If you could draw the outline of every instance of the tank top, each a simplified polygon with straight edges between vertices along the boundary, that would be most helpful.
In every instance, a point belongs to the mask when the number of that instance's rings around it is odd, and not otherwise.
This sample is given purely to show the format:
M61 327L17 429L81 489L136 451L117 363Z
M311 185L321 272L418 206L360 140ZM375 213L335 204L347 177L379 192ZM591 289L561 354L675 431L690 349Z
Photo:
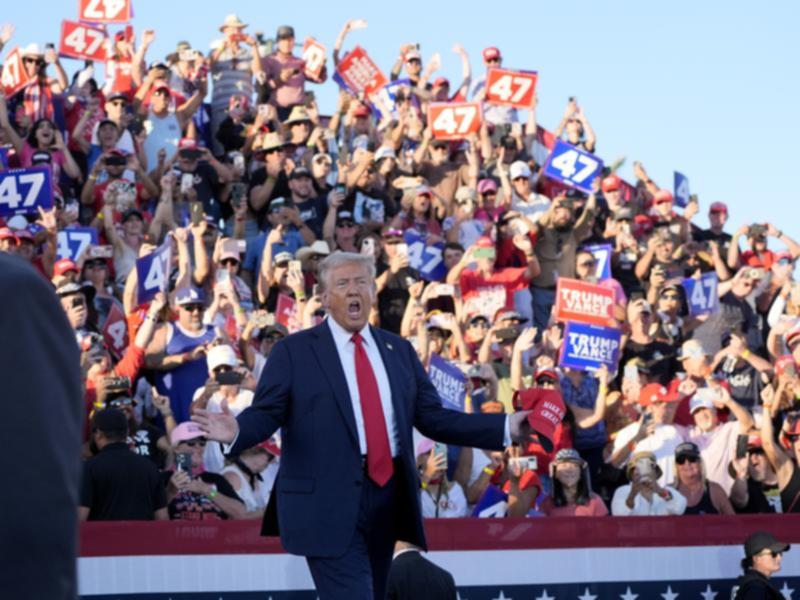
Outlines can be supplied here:
M235 490L237 494L244 504L247 510L251 512L259 509L263 507L259 503L258 499L260 495L256 490L262 485L262 481L256 480L256 489L251 487L247 477L242 472L238 466L234 465L226 465L220 472L223 476L227 473L233 473L239 479L241 484L238 490Z
M719 511L714 506L711 500L708 482L706 482L703 495L698 503L693 506L687 506L683 514L689 515L719 514Z
M780 496L782 508L782 512L787 513L791 512L796 513L800 512L800 467L795 466L789 482L785 488L780 491Z
M144 143L144 149L147 161L148 168L154 168L158 163L158 153L160 149L165 149L168 158L175 153L182 135L181 127L177 117L174 112L169 112L165 117L158 117L150 110L148 117L144 123L144 127L147 134L147 137Z
M208 368L205 356L197 359L189 361L170 371L161 371L156 373L156 386L159 392L169 397L172 410L177 423L189 420L190 414L189 410L195 390L203 385L208 377ZM216 336L216 330L211 326L205 326L196 334L185 331L178 323L170 323L168 334L169 338L166 348L166 355L180 354L191 351L201 345L211 342Z

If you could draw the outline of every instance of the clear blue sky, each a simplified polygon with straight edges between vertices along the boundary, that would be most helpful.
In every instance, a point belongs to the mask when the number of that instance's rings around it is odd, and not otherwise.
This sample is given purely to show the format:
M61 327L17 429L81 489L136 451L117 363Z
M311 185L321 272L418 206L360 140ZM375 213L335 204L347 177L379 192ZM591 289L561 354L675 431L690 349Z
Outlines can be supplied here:
M271 38L278 24L293 24L299 41L311 34L331 49L340 28L348 18L367 18L369 28L351 34L345 48L357 43L365 47L387 74L401 43L419 41L425 60L436 50L442 54L442 73L454 82L460 79L460 63L450 48L458 41L468 50L476 74L483 70L479 52L487 45L496 45L503 51L505 67L539 70L539 123L551 129L557 124L569 96L576 95L598 135L598 152L607 162L624 155L628 160L620 173L630 181L632 160L641 160L658 184L671 189L673 169L686 173L702 204L698 224L705 225L708 204L719 199L729 204L733 224L769 220L800 241L797 213L798 191L787 177L796 175L800 128L796 114L800 87L800 43L795 29L800 21L800 3L786 0L767 3L678 1L667 3L577 0L570 3L532 0L525 2L358 2L240 1L134 0L135 31L155 27L158 36L148 59L163 58L181 38L206 51L226 13L235 12L250 25L249 31L262 30ZM57 42L61 18L76 18L77 0L38 0L14 11L15 44ZM315 88L323 114L334 107L335 84ZM65 60L69 72L78 62ZM0 21L12 18L8 10Z

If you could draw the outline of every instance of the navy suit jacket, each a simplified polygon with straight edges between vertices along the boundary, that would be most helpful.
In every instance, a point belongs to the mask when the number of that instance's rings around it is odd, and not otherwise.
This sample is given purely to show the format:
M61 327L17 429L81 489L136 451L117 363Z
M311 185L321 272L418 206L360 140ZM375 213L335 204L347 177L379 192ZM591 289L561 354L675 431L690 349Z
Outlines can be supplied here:
M287 337L277 343L270 354L257 388L253 404L238 416L239 435L230 453L235 454L262 441L281 428L282 442L281 465L265 516L262 535L280 535L283 546L289 553L319 557L336 557L344 554L355 530L365 476L353 410L345 377L329 325L324 323ZM419 499L419 481L412 439L412 428L416 427L423 435L449 444L502 450L504 439L505 415L465 414L443 408L439 397L410 343L402 338L377 328L370 328L381 354L390 383L398 435L398 461L401 465L395 473L398 494L397 537L426 549Z

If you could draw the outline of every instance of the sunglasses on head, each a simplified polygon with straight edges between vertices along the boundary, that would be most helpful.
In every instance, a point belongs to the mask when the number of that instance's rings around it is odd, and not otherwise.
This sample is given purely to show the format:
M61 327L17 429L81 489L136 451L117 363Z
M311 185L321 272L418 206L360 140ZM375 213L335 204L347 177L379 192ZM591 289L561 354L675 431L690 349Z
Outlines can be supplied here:
M687 462L694 464L700 462L700 457L694 456L689 456L683 455L685 456L680 456L676 458L676 463L681 466Z

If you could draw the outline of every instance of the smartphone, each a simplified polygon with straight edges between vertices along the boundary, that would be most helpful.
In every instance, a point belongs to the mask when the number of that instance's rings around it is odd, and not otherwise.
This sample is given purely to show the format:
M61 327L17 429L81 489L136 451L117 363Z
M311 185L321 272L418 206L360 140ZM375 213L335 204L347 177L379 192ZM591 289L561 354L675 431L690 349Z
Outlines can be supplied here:
M519 332L516 328L512 327L505 328L501 328L496 331L496 336L502 340L515 338L519 336Z
M305 92L305 105L308 106L312 104L315 100L315 95L314 91L309 91Z
M375 239L371 237L368 237L363 239L360 250L361 255L373 256L375 252Z
M444 465L443 467L446 471L447 467L447 445L443 443L439 442L435 442L433 450L434 455L442 455L444 458Z
M346 195L346 189L347 189L345 184L340 183L334 186L334 191L335 191L342 194L342 195Z
M232 163L235 169L243 173L245 169L245 160L244 155L240 152L232 152L231 155Z
M215 277L215 282L218 284L226 284L230 282L230 275L229 271L225 268L220 268L216 270Z
M396 251L398 255L404 256L408 256L408 244L404 243L399 243L401 244L397 244Z
M181 177L180 190L181 193L184 194L193 187L194 175L190 173L182 173Z
M623 373L623 377L631 381L638 381L639 372L638 368L635 364L633 365L625 365Z
M450 284L439 284L437 287L437 296L449 296L451 297L455 295L455 290L454 285Z
M520 459L525 462L523 463L529 471L536 471L538 468L538 460L536 456L524 456L526 457L520 457Z
M652 422L653 418L652 413L648 412L645 412L643 416L643 424L645 427L649 425Z
M699 203L699 198L697 194L690 194L689 198L689 202Z
M289 271L294 271L298 273L302 273L302 265L301 261L297 260L292 260L290 261L289 262Z
M113 247L109 245L101 245L99 246L93 246L89 248L88 254L88 258L113 258Z
M201 202L190 202L190 216L191 224L196 226L200 224L204 219L203 206Z
M189 62L195 60L196 56L196 51L191 49L187 50L182 50L179 55L179 60Z
M192 453L176 453L175 458L176 470L184 472L192 476Z
M230 370L232 371L227 371L216 373L214 379L221 385L238 385L242 382L243 378L243 374L237 371Z
M653 481L655 473L653 469L651 459L643 458L636 461L635 466L640 476L640 480L646 480Z
M104 378L105 389L106 393L129 392L131 385L131 381L129 377L123 376L113 376Z
M748 435L743 435L741 434L737 436L736 451L735 458L743 458L747 455Z
M516 235L527 235L530 230L528 225L523 219L519 218L511 219L510 226L512 232Z
M474 258L479 259L496 259L496 250L493 248L476 248L473 254Z
M231 188L230 199L231 206L234 208L239 208L245 196L247 187L246 184L239 182L233 184Z
M257 109L258 113L258 114L263 116L267 114L268 110L268 104L259 104Z
M318 283L314 283L312 287L312 296L318 296L319 294L319 285Z

